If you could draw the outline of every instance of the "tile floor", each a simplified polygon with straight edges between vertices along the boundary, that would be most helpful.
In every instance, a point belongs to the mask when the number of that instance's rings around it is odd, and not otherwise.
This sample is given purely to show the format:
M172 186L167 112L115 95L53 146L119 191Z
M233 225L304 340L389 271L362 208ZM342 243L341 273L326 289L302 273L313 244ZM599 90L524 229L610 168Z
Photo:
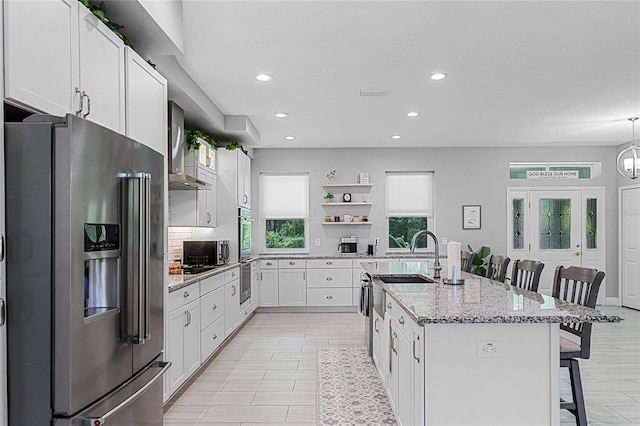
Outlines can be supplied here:
M255 315L205 369L182 390L180 395L165 406L164 426L205 425L209 426L316 425L316 349L320 346L364 346L364 319L358 314L260 314ZM592 338L592 358L580 362L589 423L593 425L616 424L640 424L640 311L606 306L605 311L621 316L626 320L619 324L595 324ZM561 394L570 392L566 372L562 372ZM575 424L572 416L564 411L560 417L563 425Z

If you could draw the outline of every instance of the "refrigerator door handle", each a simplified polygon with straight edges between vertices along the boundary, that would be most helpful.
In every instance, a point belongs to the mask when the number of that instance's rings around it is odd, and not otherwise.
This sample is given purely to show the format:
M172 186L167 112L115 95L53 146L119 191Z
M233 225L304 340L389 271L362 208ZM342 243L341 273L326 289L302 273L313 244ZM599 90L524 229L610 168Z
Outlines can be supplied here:
M134 176L139 180L139 212L140 222L138 232L139 256L138 291L138 315L137 322L138 328L137 333L138 339L133 342L137 344L144 344L146 340L150 339L149 331L149 288L150 236L150 181L151 175L148 173L138 173Z
M141 396L152 386L156 383L171 366L171 362L167 361L157 361L152 366L152 367L161 369L153 378L137 391L115 407L103 415L98 417L86 417L82 418L84 426L102 426L107 424L108 420L128 406Z

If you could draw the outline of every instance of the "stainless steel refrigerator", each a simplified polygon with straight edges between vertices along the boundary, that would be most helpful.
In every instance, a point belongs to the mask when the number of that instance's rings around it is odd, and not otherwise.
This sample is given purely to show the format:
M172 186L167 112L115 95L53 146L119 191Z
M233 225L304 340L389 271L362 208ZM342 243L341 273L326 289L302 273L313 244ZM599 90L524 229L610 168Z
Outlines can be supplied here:
M162 375L170 364L163 360L164 189L163 156L145 146L112 131L75 116L60 117L33 115L20 123L5 124L6 240L6 255L9 425L162 425Z

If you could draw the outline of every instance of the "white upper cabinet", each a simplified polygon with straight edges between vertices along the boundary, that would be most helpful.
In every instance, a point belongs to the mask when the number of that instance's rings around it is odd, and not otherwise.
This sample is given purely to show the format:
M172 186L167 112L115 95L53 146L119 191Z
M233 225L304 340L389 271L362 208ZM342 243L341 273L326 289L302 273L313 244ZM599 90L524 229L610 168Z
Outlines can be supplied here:
M125 133L125 84L124 43L86 8L75 0L52 0L48 1L5 1L5 97L15 103L47 113L61 116L72 112L120 133Z
M167 91L167 80L154 69L130 47L125 46L126 71L126 135L166 156L168 144Z
M120 133L125 134L125 78L124 43L90 11L83 6L79 6L80 86L84 99L82 116L94 122Z
M79 106L79 98L74 91L79 85L78 20L79 1L75 0L59 0L55 1L4 1L4 33L5 97L9 100L53 115L62 116L70 112L75 112Z
M249 157L240 150L236 148L237 156L237 199L238 205L241 207L251 208L251 161Z

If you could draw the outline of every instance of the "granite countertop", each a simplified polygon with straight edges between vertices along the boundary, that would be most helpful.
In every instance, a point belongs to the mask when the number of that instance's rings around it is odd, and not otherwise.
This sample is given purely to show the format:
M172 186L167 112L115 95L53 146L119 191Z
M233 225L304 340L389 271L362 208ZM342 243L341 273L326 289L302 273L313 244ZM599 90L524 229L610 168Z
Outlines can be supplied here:
M240 266L240 263L229 263L231 264L224 265L208 271L197 274L169 274L168 279L169 293L180 289L204 279L211 277Z
M366 259L410 259L417 259L434 258L434 253L385 253L370 255L364 253L342 254L310 254L306 253L292 254L281 254L263 253L258 255L260 259L270 260L285 259L303 259L307 260L320 259L357 259L361 260ZM440 258L444 258L441 255Z
M385 284L379 278L389 276L418 275L432 279L432 265L427 262L399 262L373 262L362 265L378 285L382 285L386 292L420 325L438 323L570 323L595 322L621 322L620 317L564 301L545 295L518 288L469 273L461 273L466 282L461 285L446 285L439 279L435 283L405 284ZM446 267L440 273L446 277Z

